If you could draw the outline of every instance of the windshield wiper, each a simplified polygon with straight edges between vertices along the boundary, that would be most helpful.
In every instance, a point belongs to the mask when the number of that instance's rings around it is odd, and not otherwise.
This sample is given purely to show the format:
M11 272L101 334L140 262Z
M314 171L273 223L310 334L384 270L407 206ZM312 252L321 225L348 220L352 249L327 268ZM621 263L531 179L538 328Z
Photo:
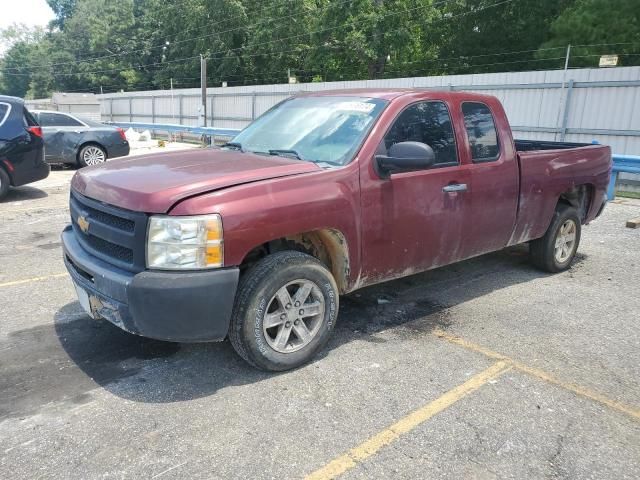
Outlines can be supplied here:
M222 145L223 148L230 148L238 150L241 152L244 152L243 148L241 143L237 142L228 142Z
M290 149L271 149L267 151L271 155L279 156L288 157L294 158L299 160L303 160L303 159L297 151Z

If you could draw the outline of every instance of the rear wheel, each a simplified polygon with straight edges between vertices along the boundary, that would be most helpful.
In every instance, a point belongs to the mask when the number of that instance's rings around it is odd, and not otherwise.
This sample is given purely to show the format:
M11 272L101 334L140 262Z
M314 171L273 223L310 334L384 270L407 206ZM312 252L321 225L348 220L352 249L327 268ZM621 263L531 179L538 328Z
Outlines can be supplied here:
M564 204L559 204L554 214L553 220L544 236L530 243L530 255L533 264L542 270L553 273L564 271L569 268L575 257L580 240L581 232L581 222L576 209Z
M10 186L10 179L7 173L1 168L0 169L0 200L4 198L7 194L9 190Z
M330 272L316 259L302 252L288 251L267 256L246 273L240 282L229 332L230 341L239 355L251 364L264 370L281 371L295 368L307 362L326 344L334 327L338 311L338 293L336 284Z
M100 164L106 162L107 158L106 151L100 146L95 144L91 144L85 146L81 148L78 154L78 162L81 167L92 166Z

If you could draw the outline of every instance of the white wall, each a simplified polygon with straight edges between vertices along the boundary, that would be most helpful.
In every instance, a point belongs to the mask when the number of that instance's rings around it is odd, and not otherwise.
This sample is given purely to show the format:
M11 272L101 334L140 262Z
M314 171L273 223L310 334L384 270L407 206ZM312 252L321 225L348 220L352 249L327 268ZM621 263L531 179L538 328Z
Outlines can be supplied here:
M494 95L502 101L517 138L560 140L565 114L564 109L569 95L565 141L590 142L594 140L610 145L615 153L640 155L640 67L621 67L605 69L571 69L566 74L561 70L425 77L300 84L286 84L217 88L208 88L208 125L224 128L241 128L276 103L297 92L347 88L422 87L473 91ZM102 119L108 121L159 123L199 124L200 89L180 89L173 92L166 90L97 95L102 107ZM574 81L570 94L567 85L570 80Z

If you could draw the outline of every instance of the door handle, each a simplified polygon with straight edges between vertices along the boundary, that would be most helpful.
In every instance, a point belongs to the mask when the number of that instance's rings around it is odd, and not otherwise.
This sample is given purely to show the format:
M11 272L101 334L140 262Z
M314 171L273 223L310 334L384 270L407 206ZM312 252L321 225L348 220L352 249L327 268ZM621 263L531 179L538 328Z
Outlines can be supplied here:
M443 188L443 192L447 193L458 192L463 192L467 191L467 184L459 184L455 183L457 184L451 184L444 187Z

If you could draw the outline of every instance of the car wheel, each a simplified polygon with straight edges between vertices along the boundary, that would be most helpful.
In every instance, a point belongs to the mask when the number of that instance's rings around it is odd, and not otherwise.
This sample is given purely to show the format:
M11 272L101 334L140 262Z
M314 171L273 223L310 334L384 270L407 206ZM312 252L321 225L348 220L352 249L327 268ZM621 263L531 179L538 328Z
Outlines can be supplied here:
M91 166L98 165L103 163L107 161L107 156L106 151L100 146L92 144L82 147L78 154L78 162L81 167Z
M327 342L335 325L339 306L339 296L335 280L326 267L313 257L302 252L286 251L267 256L250 269L242 278L237 292L234 310L229 331L229 338L236 352L250 364L263 370L282 371L295 368L309 361Z
M579 245L581 234L581 221L576 209L564 204L559 204L555 212L553 219L547 231L543 237L530 243L530 255L533 264L540 269L548 272L555 273L568 269L573 261Z
M1 168L0 169L0 200L4 198L7 194L9 190L10 186L10 179L7 173Z

